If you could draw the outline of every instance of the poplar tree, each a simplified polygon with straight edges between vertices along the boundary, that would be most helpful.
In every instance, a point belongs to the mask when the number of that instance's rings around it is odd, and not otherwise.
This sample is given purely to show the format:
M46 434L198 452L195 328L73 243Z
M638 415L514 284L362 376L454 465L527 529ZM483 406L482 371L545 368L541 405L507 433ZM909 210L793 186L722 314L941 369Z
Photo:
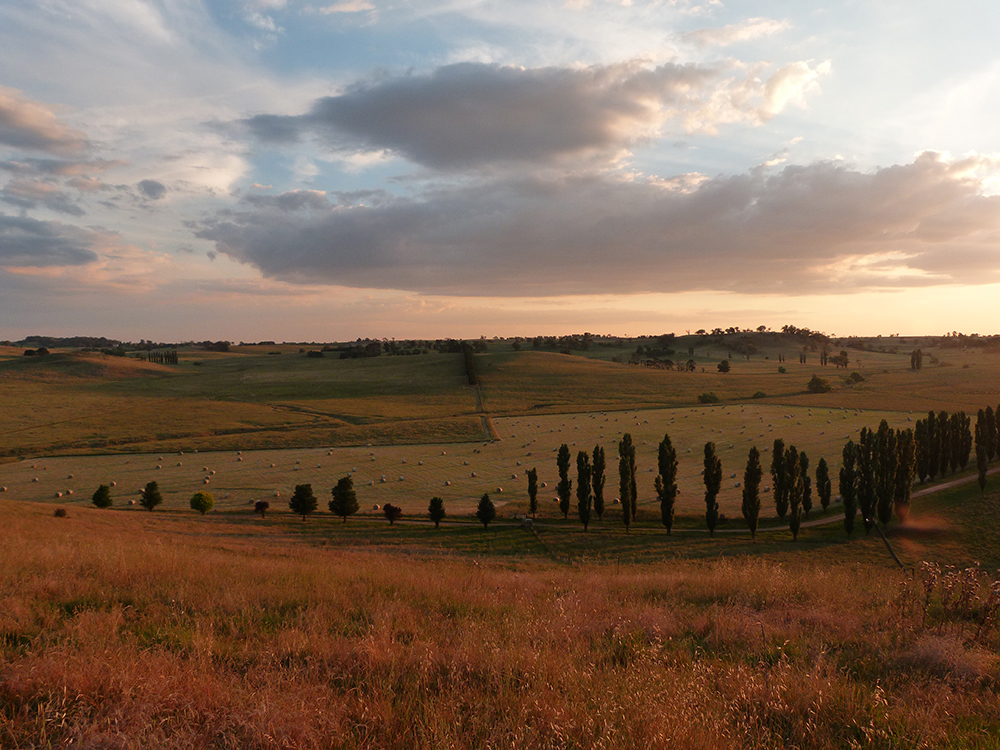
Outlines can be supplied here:
M927 475L929 479L934 480L938 472L940 458L940 440L938 435L937 416L934 411L930 410L926 419L926 430L928 451L927 452Z
M779 438L774 440L772 451L772 459L770 471L772 479L772 491L777 515L779 519L784 519L788 509L788 499L785 478L785 450L784 441Z
M973 446L973 438L971 428L971 417L967 415L964 411L960 411L960 444L958 462L959 468L964 471L969 461Z
M875 433L867 428L862 428L858 448L858 501L866 533L869 534L875 519L877 500L876 474L878 457L876 449Z
M660 505L662 522L669 534L672 533L672 527L674 520L675 503L677 492L676 480L678 463L676 457L676 451L673 447L668 434L665 434L664 438L659 445L658 452L658 474L654 481L654 486Z
M979 485L982 493L984 491L987 481L986 475L988 463L988 446L989 438L987 434L988 430L984 413L980 409L975 429L975 444Z
M714 536L714 531L718 521L718 506L716 499L721 486L722 473L721 460L717 457L715 444L710 441L705 444L704 451L704 480L705 488L706 520L711 536Z
M604 495L604 489L606 478L605 474L606 470L605 452L602 446L596 445L593 452L592 475L592 487L594 499L594 510L599 520L602 520L605 508Z
M884 526L891 520L896 489L897 457L896 434L894 430L890 428L886 420L882 420L875 437L875 452L873 464L876 501L876 511L878 519Z
M984 445L986 449L988 462L992 462L997 455L998 445L998 432L996 418L996 413L991 406L987 406L985 413L984 438Z
M580 519L584 526L585 532L588 528L591 518L592 504L591 481L592 472L589 454L585 451L579 451L577 457L577 469L578 473L577 490L578 512Z
M629 516L625 523L627 529L636 516L637 494L636 481L635 448L630 433L625 433L619 443L619 473L621 502L623 506L623 514Z
M952 439L951 430L951 421L947 412L943 410L939 412L937 419L937 431L939 442L939 469L938 473L944 477L950 464Z
M801 498L802 506L805 516L807 517L812 508L812 480L808 473L809 465L809 459L804 450L799 453L799 468L802 485L802 493Z
M762 468L760 462L760 455L758 450L755 446L750 449L744 476L742 495L742 512L754 541L758 523L761 505L759 492L762 476Z
M855 523L857 491L857 469L858 447L854 442L849 440L843 449L842 464L839 474L839 490L842 500L845 517L844 522L845 530L849 537L852 535Z
M529 510L534 520L538 507L538 501L537 499L538 491L537 472L535 467L527 471L529 503Z
M570 507L570 501L572 486L572 482L569 478L569 470L571 458L568 445L564 443L560 447L557 457L557 464L560 480L557 487L557 493L559 497L559 508L563 515L564 519L568 518L568 514Z
M928 448L927 425L926 420L918 420L915 425L914 437L915 449L916 473L921 483L925 482L928 476L928 467L929 463Z
M912 488L916 469L914 432L909 429L897 432L896 448L897 452L894 501L895 512L900 521L905 520L908 515Z
M831 501L832 489L832 484L829 473L829 467L825 458L821 458L817 466L816 473L816 488L822 510L826 511Z
M790 513L789 521L794 540L797 536L801 522L801 507L804 487L800 468L799 453L795 446L789 446L784 452L784 479Z

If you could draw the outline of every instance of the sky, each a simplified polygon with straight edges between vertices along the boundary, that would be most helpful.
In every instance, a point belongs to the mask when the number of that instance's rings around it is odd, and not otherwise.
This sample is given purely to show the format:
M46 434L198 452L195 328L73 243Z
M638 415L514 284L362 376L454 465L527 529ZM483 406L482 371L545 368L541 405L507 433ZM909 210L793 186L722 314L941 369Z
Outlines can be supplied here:
M1000 5L993 0L928 1L682 0L5 0L0 5L0 340L30 335L100 335L127 340L336 341L361 337L416 338L553 335L576 332L633 336L713 328L797 325L839 336L1000 332L1000 46Z

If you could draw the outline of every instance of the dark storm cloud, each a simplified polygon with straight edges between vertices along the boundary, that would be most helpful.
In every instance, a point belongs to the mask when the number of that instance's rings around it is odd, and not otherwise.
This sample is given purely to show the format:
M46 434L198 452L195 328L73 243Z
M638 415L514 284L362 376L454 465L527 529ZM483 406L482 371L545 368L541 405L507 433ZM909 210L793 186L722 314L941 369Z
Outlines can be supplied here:
M97 260L97 254L91 249L98 241L97 233L55 222L40 221L24 217L17 217L0 214L0 266L13 267L42 267L83 265Z

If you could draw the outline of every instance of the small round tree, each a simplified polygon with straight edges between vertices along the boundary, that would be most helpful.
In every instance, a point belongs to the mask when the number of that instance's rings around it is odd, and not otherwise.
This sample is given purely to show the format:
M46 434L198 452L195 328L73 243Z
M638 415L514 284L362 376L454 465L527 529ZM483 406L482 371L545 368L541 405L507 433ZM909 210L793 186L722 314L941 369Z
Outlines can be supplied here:
M440 497L436 496L431 498L428 508L428 512L431 519L435 523L435 528L439 528L440 521L446 516L443 499Z
M401 507L394 505L390 503L386 503L383 507L383 512L385 516L389 521L391 525L403 515Z
M478 505L476 515L478 519L484 526L484 528L488 528L489 523L495 519L496 513L495 505L489 497L488 493L484 493L482 496Z
M110 486L101 483L92 496L92 502L96 507L104 509L112 506L113 502L110 493Z
M331 490L332 498L328 503L328 507L331 513L342 518L345 524L347 516L356 514L359 510L359 506L356 494L353 488L353 479L349 474L338 480L337 485Z
M162 503L163 499L156 481L150 481L141 492L140 505L150 511L151 511L157 506Z
M214 498L212 494L204 491L199 491L193 495L190 501L190 507L194 510L199 512L203 515L212 510L214 506Z
M315 511L317 507L317 501L314 495L310 483L297 485L289 502L289 507L292 512L302 516L303 522L307 515Z
M269 502L265 500L260 500L255 503L254 508L254 513L260 513L263 519L265 517L266 513L269 508Z

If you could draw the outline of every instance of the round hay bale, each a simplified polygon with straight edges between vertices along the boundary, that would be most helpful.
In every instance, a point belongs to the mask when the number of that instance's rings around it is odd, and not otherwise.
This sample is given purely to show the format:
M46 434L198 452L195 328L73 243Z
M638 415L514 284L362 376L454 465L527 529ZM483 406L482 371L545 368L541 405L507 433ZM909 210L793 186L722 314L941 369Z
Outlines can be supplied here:
M381 507L378 503L374 504L372 509L376 511L380 510L381 508Z
M275 491L273 496L276 497L280 497L280 491Z
M55 493L55 497L57 498L61 498L63 495L63 493L58 491Z
M116 483L115 481L111 481L110 483L110 487L116 487Z
M451 486L451 481L446 479L445 486Z
M135 505L135 500L129 500L128 503L128 505L133 506Z
M73 494L73 490L69 489L71 490L67 490L66 493L67 495L71 495Z

